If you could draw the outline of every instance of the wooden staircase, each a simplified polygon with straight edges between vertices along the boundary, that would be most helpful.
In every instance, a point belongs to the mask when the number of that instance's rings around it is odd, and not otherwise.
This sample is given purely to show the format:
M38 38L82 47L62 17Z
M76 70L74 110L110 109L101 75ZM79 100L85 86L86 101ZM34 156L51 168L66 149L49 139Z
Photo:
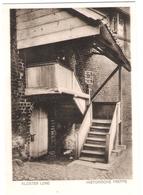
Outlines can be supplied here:
M91 125L88 133L84 143L80 154L80 158L79 159L81 160L93 162L100 162L105 163L107 162L106 155L106 137L109 132L109 131L111 124L112 121L108 119L93 119L91 123Z

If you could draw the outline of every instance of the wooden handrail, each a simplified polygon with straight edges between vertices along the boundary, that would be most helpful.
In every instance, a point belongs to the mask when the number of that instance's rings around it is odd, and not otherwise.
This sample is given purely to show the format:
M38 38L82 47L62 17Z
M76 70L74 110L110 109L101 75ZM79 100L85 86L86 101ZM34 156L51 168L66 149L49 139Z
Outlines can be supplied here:
M106 136L106 148L105 152L106 162L109 162L110 160L112 150L114 147L115 138L116 134L118 131L119 124L121 120L120 117L120 103L119 101L116 105L113 116L109 132Z
M78 144L77 148L78 146L77 152L78 150L77 154L77 157L79 157L81 149L82 149L83 144L85 140L91 124L92 118L92 104L90 104L86 112L83 120L79 130L77 133L77 140Z

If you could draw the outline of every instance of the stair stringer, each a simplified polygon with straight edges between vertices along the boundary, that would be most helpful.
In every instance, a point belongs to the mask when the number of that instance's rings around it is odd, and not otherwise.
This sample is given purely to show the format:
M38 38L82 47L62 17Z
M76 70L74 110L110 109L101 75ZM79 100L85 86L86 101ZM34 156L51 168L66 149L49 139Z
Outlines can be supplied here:
M106 139L107 139L106 137L108 134L110 128L111 122L110 120L104 120L100 119L98 120L92 120L92 123L89 129L81 150L80 157L79 159L87 161L95 162L99 162L106 163ZM98 123L98 127L97 125Z
M77 156L78 157L79 157L84 143L86 138L91 125L92 117L92 105L91 103L85 112L84 117L84 118L81 125L79 130L77 134L78 143Z

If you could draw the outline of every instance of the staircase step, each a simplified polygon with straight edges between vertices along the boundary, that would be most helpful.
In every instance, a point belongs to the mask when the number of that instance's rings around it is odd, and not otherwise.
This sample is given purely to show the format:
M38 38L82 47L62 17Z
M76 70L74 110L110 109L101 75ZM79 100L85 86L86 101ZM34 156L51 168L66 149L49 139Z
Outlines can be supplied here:
M88 147L99 148L106 148L106 146L104 145L92 144L85 143L84 146Z
M109 130L110 127L100 126L98 126L94 125L96 126L92 126L89 128L98 129L102 129L100 130L104 129L107 130L105 129Z
M112 120L108 119L93 119L92 122L95 123L102 123L111 124Z
M99 132L89 131L88 135L89 134L96 135L103 135L103 136L108 134L104 132Z
M84 161L95 162L100 162L104 163L106 161L102 158L98 158L84 157L80 157L79 159Z
M105 138L101 138L91 137L87 137L86 140L95 141L105 142L107 140Z
M82 150L81 153L87 154L100 155L105 155L105 152L104 151L100 151L86 150Z

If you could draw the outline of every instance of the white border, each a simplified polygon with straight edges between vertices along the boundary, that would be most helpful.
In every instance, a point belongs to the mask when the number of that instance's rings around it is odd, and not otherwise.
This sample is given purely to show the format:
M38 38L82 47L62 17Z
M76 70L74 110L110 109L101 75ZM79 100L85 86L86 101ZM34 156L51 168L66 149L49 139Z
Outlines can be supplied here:
M142 87L142 65L142 42L143 31L137 27L142 24L141 17L142 10L137 7L135 2L131 3L103 3L98 4L96 3L68 4L64 4L64 7L105 7L130 6L131 8L132 23L131 27L132 37L131 47L132 59L132 100L133 110L132 114L133 118L133 160L133 172L134 180L128 180L127 184L88 184L84 181L51 181L50 185L40 186L42 185L32 186L25 186L21 185L21 182L13 182L11 172L11 130L10 123L11 125L11 112L10 79L10 42L9 19L9 8L34 8L63 7L63 4L17 4L5 5L7 4L1 6L1 14L0 18L2 19L1 24L2 29L0 36L2 38L1 43L2 58L1 62L1 66L0 89L2 89L0 105L1 110L0 115L2 120L1 124L1 128L2 133L0 139L1 151L2 158L3 160L0 166L2 168L1 172L2 178L1 180L3 188L7 190L7 194L14 195L18 193L21 195L29 194L33 194L37 195L42 194L65 194L92 193L92 194L96 193L105 194L128 195L141 194L141 190L142 168L143 162L142 155L143 157L142 146L142 130L143 132L142 123L142 112L141 112L143 108L142 104L143 100Z
M40 0L42 1L36 0L30 0L30 3L29 0L13 0L15 1L7 0L3 0L0 2L7 4L26 4L24 3L31 4L29 3L33 4L32 3L36 4L37 2L37 4L41 3L39 4L44 3L42 4L50 3L54 3L52 4L57 3L62 4L78 2L81 3L88 3L86 2L95 3L110 3L115 2L119 3L119 2L123 3L125 2L129 3L131 2L135 2L135 0L95 0L97 1L93 0L88 0L90 1L84 0L63 0L65 1L61 0L52 0L54 1L46 0Z

